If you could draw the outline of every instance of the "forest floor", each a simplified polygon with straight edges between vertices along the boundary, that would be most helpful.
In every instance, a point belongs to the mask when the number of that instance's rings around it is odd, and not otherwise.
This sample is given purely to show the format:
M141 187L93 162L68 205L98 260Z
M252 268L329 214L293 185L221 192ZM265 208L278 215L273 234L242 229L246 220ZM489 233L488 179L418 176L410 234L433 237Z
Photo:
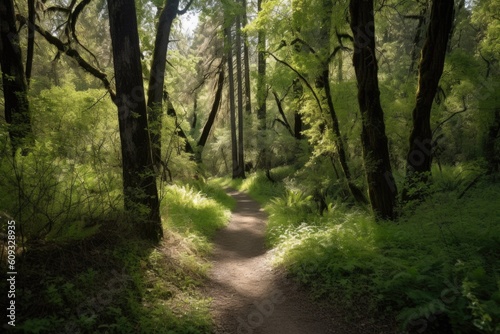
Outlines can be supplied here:
M314 301L304 287L287 277L281 270L272 267L272 254L265 246L265 232L267 216L259 204L243 193L231 190L229 194L235 198L237 203L228 226L217 233L214 240L215 247L212 259L213 264L206 289L209 296L213 299L211 311L215 324L214 334L307 334L340 333L344 334L355 333L397 333L394 324L381 323L361 312L346 314L342 307L332 300Z

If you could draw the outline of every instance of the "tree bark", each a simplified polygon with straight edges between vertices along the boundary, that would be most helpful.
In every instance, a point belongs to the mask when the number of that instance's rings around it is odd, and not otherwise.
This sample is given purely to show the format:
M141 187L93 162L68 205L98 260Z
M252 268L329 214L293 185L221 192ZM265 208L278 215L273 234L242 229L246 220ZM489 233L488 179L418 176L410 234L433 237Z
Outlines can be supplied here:
M267 99L266 76L267 65L266 62L266 33L264 29L259 29L257 39L258 65L257 90L257 108L258 130L258 145L261 149L259 162L257 168L270 169L270 160L268 154L266 139L267 125ZM257 4L259 13L262 9L262 0L258 0Z
M443 72L446 53L454 15L454 0L434 0L432 4L430 21L424 46L422 50L419 68L419 77L418 90L416 96L416 105L413 111L413 125L409 140L409 150L407 156L407 168L406 183L403 192L403 200L405 201L418 198L422 195L415 193L411 196L408 191L413 184L422 182L426 183L431 170L432 156L432 132L430 122L431 110L441 76Z
M236 119L235 94L233 65L232 36L231 25L228 25L225 29L226 41L227 45L225 46L227 51L228 72L229 90L229 105L231 134L232 172L232 179L238 178L239 173L238 158L238 151L237 134Z
M242 45L241 40L241 17L239 14L236 18L236 61L237 69L236 67L237 77L237 86L238 108L238 167L237 178L245 178L245 172L244 168L245 164L244 159L244 133L243 100L243 81L242 58L241 50Z
M166 67L166 60L172 24L178 13L179 0L167 0L161 12L156 33L155 45L153 53L147 96L148 96L147 104L150 128L151 143L152 147L153 161L156 166L160 166L161 160L161 136L163 108L163 100L164 82Z
M146 239L157 242L162 238L163 234L159 210L159 202L155 174L153 168L152 155L148 130L147 111L143 84L135 4L134 0L108 0L108 6L116 85L116 102L118 109L119 126L121 143L124 197L125 209L130 212L132 218L140 235Z
M217 113L220 107L222 97L224 82L224 75L225 77L224 68L224 59L222 59L221 62L218 81L215 95L213 105L212 103L212 108L199 140L197 144L198 147L204 147L207 141L211 130L215 121Z
M29 86L31 77L33 60L34 55L35 33L35 0L28 0L28 40L27 51L26 70L25 74L28 87Z
M409 75L412 76L416 74L415 65L418 58L418 50L420 49L424 26L425 25L428 6L425 4L420 13L417 17L411 17L419 21L418 22L414 38L410 61L411 61L409 69Z
M24 70L22 54L19 44L19 36L16 27L14 4L12 0L0 0L0 62L2 73L2 77L5 105L5 116L6 120L9 125L9 133L13 155L21 147L23 154L27 153L26 147L30 147L33 137L31 122L30 109L28 98L28 87Z
M351 20L350 24L354 39L354 51L353 60L358 86L358 99L362 120L362 132L361 136L363 148L363 155L367 180L370 203L376 219L394 219L396 215L395 211L397 190L393 180L392 171L389 157L388 142L385 132L384 116L380 101L380 93L378 85L378 71L375 50L375 33L373 1L359 0L351 0L349 6Z
M250 65L249 52L247 35L243 33L243 52L244 66L245 88L245 110L247 114L251 114L252 110L251 103L251 94ZM244 28L247 24L247 0L242 0L243 11L242 16L242 22Z

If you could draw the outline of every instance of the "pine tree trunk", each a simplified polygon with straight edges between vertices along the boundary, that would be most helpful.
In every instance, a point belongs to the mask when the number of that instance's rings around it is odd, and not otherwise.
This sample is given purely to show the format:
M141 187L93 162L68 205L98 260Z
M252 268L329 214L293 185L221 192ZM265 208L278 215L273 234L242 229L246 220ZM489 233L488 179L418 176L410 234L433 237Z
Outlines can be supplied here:
M367 179L370 203L376 218L383 219L395 219L395 208L397 191L393 182L387 182L392 180L392 171L389 157L388 142L385 131L384 117L380 102L380 93L378 85L378 71L375 50L375 34L373 1L359 0L351 0L349 6L351 21L350 23L354 38L354 51L353 60L358 86L358 99L362 120L362 135L363 155Z
M5 118L9 126L9 133L13 155L19 148L23 149L23 154L27 153L26 147L32 145L33 137L31 122L30 109L28 98L28 87L25 75L22 54L19 45L19 36L16 27L14 4L12 0L0 0L0 62L2 73L2 78L4 98Z
M430 21L424 46L422 50L419 68L419 78L418 89L416 99L416 105L413 111L413 125L409 143L409 150L407 156L407 168L406 183L403 192L403 201L419 198L423 194L416 193L410 194L409 190L416 183L426 183L431 170L432 156L432 132L430 122L432 105L438 88L439 81L443 72L446 53L454 16L454 0L434 0L432 4Z
M148 130L147 111L143 84L135 4L134 0L109 0L108 4L110 29L112 44L116 86L116 103L118 107L119 127L121 143L124 197L125 208L130 214L140 235L146 239L157 242L162 238L163 234L159 210L159 202L155 174L153 170L152 154Z

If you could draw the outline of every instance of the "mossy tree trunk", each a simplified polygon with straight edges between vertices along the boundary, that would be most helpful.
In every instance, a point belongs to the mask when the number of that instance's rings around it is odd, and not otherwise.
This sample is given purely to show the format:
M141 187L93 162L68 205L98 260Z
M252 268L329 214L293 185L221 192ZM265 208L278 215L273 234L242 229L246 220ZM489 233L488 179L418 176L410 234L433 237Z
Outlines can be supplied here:
M31 122L30 109L28 98L28 86L25 74L21 49L16 23L14 4L12 0L0 0L0 59L5 106L5 118L9 126L9 133L13 155L20 148L30 147L33 137ZM22 153L26 153L25 149Z
M378 70L375 49L375 27L373 1L359 0L351 0L349 7L351 21L350 23L354 38L354 51L353 60L358 86L358 99L362 120L362 132L361 136L363 149L363 155L366 173L370 203L375 216L382 219L394 219L396 215L395 211L397 190L392 180L392 171L389 157L388 142L385 131L384 116L380 101L380 92L378 84Z

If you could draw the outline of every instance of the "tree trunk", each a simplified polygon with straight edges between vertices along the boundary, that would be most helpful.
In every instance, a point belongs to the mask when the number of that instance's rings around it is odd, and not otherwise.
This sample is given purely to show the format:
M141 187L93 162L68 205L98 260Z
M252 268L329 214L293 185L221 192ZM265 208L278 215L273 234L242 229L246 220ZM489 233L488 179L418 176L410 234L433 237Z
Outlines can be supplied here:
M359 0L351 0L349 7L351 21L350 23L354 38L354 48L353 63L358 84L358 99L362 120L362 135L363 155L368 186L370 204L377 219L395 219L395 210L397 190L393 181L389 156L388 143L385 131L384 117L380 102L380 93L378 85L378 71L375 50L375 34L373 1Z
M432 134L430 122L431 110L441 76L443 72L446 53L454 15L454 0L434 0L432 4L430 21L424 46L422 50L419 68L419 78L418 89L416 97L416 105L413 111L413 126L409 142L409 150L407 156L407 168L406 183L403 193L403 200L405 201L418 198L422 195L415 193L411 196L408 190L416 183L427 182L431 169L432 157Z
M294 111L294 130L295 138L300 141L304 138L302 131L304 127L304 124L301 116L299 111L301 107L297 107L297 110ZM293 81L293 95L294 99L298 102L301 98L303 94L303 87L300 80L298 78Z
M199 140L197 144L198 147L204 147L207 141L211 130L215 121L217 113L220 107L222 97L224 82L224 75L225 77L224 68L224 59L222 58L219 72L219 76L217 84L217 87L212 108Z
M411 55L411 61L409 69L409 75L412 76L416 73L415 69L415 65L418 58L418 50L420 50L422 35L423 35L424 25L425 25L428 6L426 4L417 18L418 22L413 42L413 45Z
M13 155L19 148L23 149L23 154L28 153L24 148L31 145L33 132L32 131L30 109L28 98L28 87L25 75L21 50L19 46L19 36L16 27L15 11L13 0L0 0L0 63L1 67L5 106L5 118L9 126L9 133Z
M237 178L245 178L245 172L244 168L245 164L244 159L244 133L243 135L244 128L243 105L243 77L242 62L241 45L242 47L241 38L241 18L239 14L236 18L236 62L237 66L236 70L237 74L237 86L238 108L238 173Z
M245 93L245 110L247 114L251 114L252 109L251 104L251 96L250 65L249 52L247 35L243 33L243 54L244 61ZM243 11L242 16L242 21L243 27L246 27L248 19L247 18L247 0L242 0Z
M172 24L177 15L178 10L179 0L168 0L161 12L157 29L152 61L147 95L148 95L147 105L148 109L152 150L154 164L159 166L161 161L161 135L162 125L164 80L166 68L166 60Z
M335 145L337 146L337 150L338 158L345 176L349 190L354 199L359 203L367 204L368 202L362 191L354 184L352 180L352 176L347 161L347 157L344 146L344 142L343 142L338 119L334 106L331 92L329 71L327 67L323 72L322 81L324 84L325 98L327 102L330 115L332 119L333 130L335 137Z
M258 145L261 149L259 163L257 168L262 168L268 170L270 167L270 160L268 154L266 135L267 129L267 99L266 76L266 72L267 68L265 52L266 52L266 34L264 29L259 29L258 34L257 48L258 56L258 66L257 89L257 107L258 129ZM262 0L258 0L258 12L262 11Z
M239 167L238 164L238 148L237 137L236 116L236 112L234 90L233 56L232 46L232 37L231 24L225 28L227 57L228 67L229 95L229 105L231 133L232 161L232 179L238 178Z
M160 166L161 162L161 139L163 108L164 82L166 67L166 61L171 31L173 22L179 13L179 0L167 0L160 15L157 29L150 74L148 89L148 98L147 103L154 165ZM187 137L182 128L178 127L177 131L180 137L186 139L186 148L188 153L193 153L192 147L187 140Z
M496 148L496 144L498 140L500 132L500 108L496 107L493 122L490 126L487 135L484 148L485 153L485 157L488 163L488 174L496 173L499 171L500 159L499 155Z
M31 77L33 60L34 55L35 33L35 0L28 0L28 38L27 53L26 70L25 74L28 87L29 86Z
M159 202L155 174L153 170L152 155L149 136L146 104L143 84L135 4L134 0L109 0L108 4L110 29L112 44L116 86L116 102L118 109L119 125L121 144L125 209L129 211L139 233L143 237L156 243L162 238L163 234L159 210Z

